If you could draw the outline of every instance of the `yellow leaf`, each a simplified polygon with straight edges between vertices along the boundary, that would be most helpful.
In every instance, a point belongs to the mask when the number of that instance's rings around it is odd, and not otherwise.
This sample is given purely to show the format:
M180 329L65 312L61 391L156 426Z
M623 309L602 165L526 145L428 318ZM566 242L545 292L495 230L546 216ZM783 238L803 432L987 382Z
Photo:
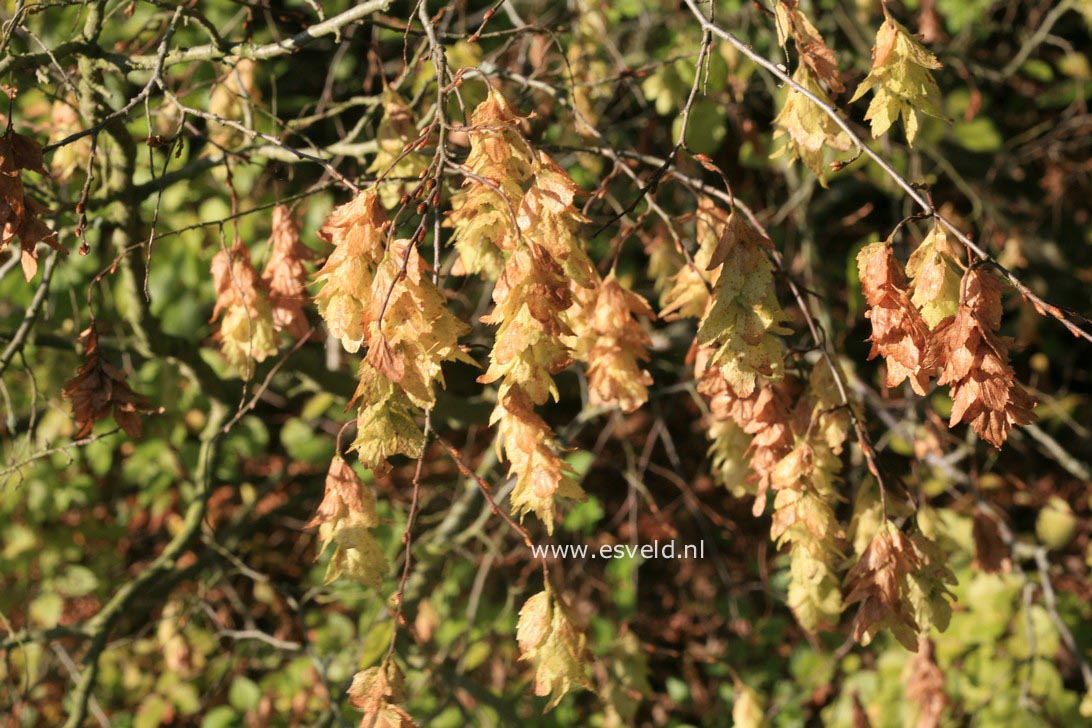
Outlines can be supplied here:
M865 118L872 121L873 138L883 135L901 115L904 123L908 144L912 146L919 124L919 112L943 119L940 107L940 92L931 71L941 68L940 61L888 13L885 5L885 20L878 33L873 50L873 63L871 71L858 87L850 102L855 101L872 89L876 91Z

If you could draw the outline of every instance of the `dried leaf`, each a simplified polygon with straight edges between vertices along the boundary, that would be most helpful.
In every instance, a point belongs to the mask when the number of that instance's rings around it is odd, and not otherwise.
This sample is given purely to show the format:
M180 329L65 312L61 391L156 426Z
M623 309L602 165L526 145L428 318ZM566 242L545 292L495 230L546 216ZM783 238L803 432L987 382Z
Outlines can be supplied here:
M890 628L895 637L909 650L917 650L920 627L915 619L909 597L909 577L921 569L921 564L909 539L890 521L885 521L870 542L868 547L847 575L847 605L860 604L853 626L853 638L862 645L867 646L881 629Z
M836 627L842 608L842 601L836 565L844 558L839 547L844 535L832 508L836 498L833 488L833 480L841 464L828 450L815 448L806 442L801 442L777 463L770 475L770 484L775 493L771 536L779 546L788 544L790 548L790 574L788 602L801 626L810 632Z
M648 360L649 335L641 325L640 318L652 319L655 315L645 299L623 287L612 273L594 289L574 288L574 305L566 312L575 336L571 345L576 359L587 363L589 398L593 405L617 406L624 412L633 412L647 401L651 375L640 367L639 362Z
M522 185L532 176L535 153L519 131L520 119L499 92L491 90L488 97L473 112L468 133L472 148L465 164L473 176L467 176L463 188L452 200L452 210L444 224L455 229L452 241L460 257L454 271L459 274L480 274L489 279L498 279L504 267L504 252L513 249L519 233L515 218L524 194Z
M268 289L252 265L249 252L241 242L231 250L222 250L214 256L211 266L216 296L212 320L222 316L217 337L223 354L234 369L247 379L253 374L254 365L277 353L277 345L273 327L273 316L268 297Z
M934 343L929 353L929 366L940 365L939 383L949 385L953 404L949 426L962 422L970 425L980 437L1000 449L1014 425L1028 424L1037 419L1032 411L1035 401L1017 380L1008 360L1008 351L1012 343L1010 339L995 334L1001 323L1000 283L982 267L971 267L962 281L963 299L955 315L941 322L933 331Z
M330 334L341 341L343 347L350 353L356 353L365 340L365 313L370 306L372 285L375 269L385 254L386 228L388 221L375 190L365 190L349 202L334 209L319 232L321 237L336 247L319 271L316 279L322 286L314 298L320 314L326 322Z
M144 432L140 415L164 411L151 405L146 398L133 392L127 383L124 372L103 360L98 350L97 333L92 325L81 334L85 360L74 378L64 384L61 391L64 398L72 400L74 415L78 429L75 438L79 439L90 435L95 422L104 419L112 413L116 423L133 439L139 439Z
M821 35L799 8L797 0L781 0L775 6L777 27L780 45L785 46L789 35L793 38L802 62L821 80L826 83L835 94L841 93L844 89L837 66L837 61L833 52L826 44Z
M44 175L49 175L44 167L41 146L31 138L15 133L10 124L0 139L0 252L16 238L20 239L22 268L27 281L31 280L37 272L37 245L41 242L58 251L62 251L55 231L50 230L40 218L48 210L26 195L21 176L22 171L28 170Z
M477 380L482 383L501 382L499 394L502 398L511 387L520 386L535 404L542 404L549 396L558 397L552 375L567 367L572 361L571 352L563 337L573 335L563 314L572 304L572 293L561 268L545 250L533 243L513 251L493 291L494 309L492 313L482 317L482 322L499 324L487 371Z
M376 589L382 588L382 579L388 569L387 559L371 531L379 522L374 494L363 483L352 468L339 454L332 460L326 479L324 497L307 528L318 527L322 548L316 558L331 545L335 547L325 577L325 583L329 584L343 576Z
M435 387L444 385L442 363L450 361L459 361L476 366L476 362L459 347L457 339L469 332L470 327L455 317L447 307L445 297L433 281L429 269L410 240L399 239L392 242L375 272L368 306L363 315L366 328L365 337L370 344L367 360L376 371L397 384L414 405L422 409L432 407L436 400Z
M382 665L373 667L356 673L347 692L350 704L364 713L359 728L414 728L415 724L398 704L405 701L404 678L401 671L394 662L386 662Z
M709 262L710 269L720 265L720 270L714 285L712 300L701 321L695 341L699 347L710 347L714 350L708 366L719 368L724 379L738 398L746 398L753 394L761 380L777 380L782 374L783 344L776 336L792 332L782 324L788 320L777 301L773 278L773 267L765 252L772 244L737 212L732 212Z
M845 604L860 603L853 627L853 638L863 645L868 645L881 629L889 628L897 639L910 651L917 650L919 637L934 626L941 631L947 628L950 615L949 600L953 597L945 585L956 583L946 559L933 542L919 532L908 538L890 521L885 520L858 561L847 574L846 581L849 594Z
M559 455L551 428L534 412L532 401L520 387L514 385L497 405L491 417L491 424L498 424L498 445L509 465L508 477L516 477L516 483L510 498L513 511L522 518L530 510L546 525L548 533L552 534L556 511L557 499L561 498L583 502L587 497L578 482L574 471Z
M782 145L771 154L771 159L787 155L789 159L800 159L811 172L816 175L821 185L826 186L826 176L831 152L844 152L850 149L852 142L843 129L813 100L795 89L789 89L783 108L774 120L775 128L774 139L784 139ZM793 79L802 87L824 102L830 103L830 99L806 67L802 66L793 74Z
M536 695L552 697L546 709L553 709L570 689L577 686L592 689L585 675L584 665L586 661L586 637L575 627L566 607L547 590L530 597L521 610L517 630L517 636L521 651L521 659L532 662L535 666L534 690Z
M935 366L926 361L930 337L929 328L918 309L914 306L906 292L907 282L903 270L885 241L866 245L857 256L858 270L864 296L869 308L865 315L871 320L873 333L869 340L873 343L868 359L883 355L887 364L886 385L893 388L908 378L914 391L923 396Z
M357 416L357 435L350 448L356 452L361 462L367 467L374 469L383 465L387 459L396 454L402 454L414 459L422 455L425 439L416 417L417 409L406 394L389 379L375 370L371 363L365 360L359 369L359 384L354 401L362 401Z
M926 637L920 637L917 652L906 666L906 698L917 706L917 718L914 728L940 728L943 717L951 702L945 691L945 680L944 675L936 661L932 641Z
M276 205L273 210L270 244L272 252L264 267L262 278L268 288L274 328L276 332L284 331L292 338L297 340L305 336L310 328L305 311L310 302L306 287L309 276L305 263L313 258L311 251L300 242L299 229L285 205Z

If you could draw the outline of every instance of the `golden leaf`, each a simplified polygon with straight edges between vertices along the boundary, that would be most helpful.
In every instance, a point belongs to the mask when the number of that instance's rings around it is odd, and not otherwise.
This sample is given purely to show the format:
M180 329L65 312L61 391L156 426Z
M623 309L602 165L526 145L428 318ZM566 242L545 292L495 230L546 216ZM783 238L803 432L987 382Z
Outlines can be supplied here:
M515 215L523 196L523 184L531 177L535 154L519 130L520 117L516 115L500 93L491 89L488 97L473 111L468 132L472 148L465 164L473 176L467 176L463 189L452 200L452 211L443 224L454 228L453 243L460 257L454 271L459 274L481 274L490 279L499 278L504 266L504 252L513 249L518 232Z
M942 67L935 57L900 24L892 18L884 5L885 19L878 33L873 50L873 62L871 72L861 83L850 101L855 101L874 88L875 93L865 118L871 121L873 138L885 134L900 115L904 123L908 144L912 146L919 126L919 114L923 113L943 119L940 109L940 92L931 72Z
M403 454L411 458L418 458L422 454L425 440L424 435L416 420L416 409L407 395L388 379L376 371L367 360L361 364L359 375L359 385L353 400L359 399L362 403L357 416L357 435L351 447L365 466L373 469L380 466L390 457L396 454Z
M955 314L959 304L960 282L961 276L958 265L958 253L949 242L942 224L937 221L928 235L911 255L907 263L906 271L911 280L911 300L920 310L923 318L930 328L935 328L940 321Z
M328 470L323 499L306 528L318 527L322 546L319 555L333 544L335 549L325 576L325 583L329 584L343 575L357 582L379 589L388 566L386 557L370 530L379 524L374 493L363 484L349 464L339 455L335 455Z
M552 534L558 498L584 502L587 497L577 481L575 472L557 453L558 448L550 428L533 410L533 403L519 386L512 388L497 405L491 417L491 424L498 424L498 445L509 464L508 476L517 478L510 499L513 511L522 518L528 512L533 512L546 526L548 533Z
M575 358L588 364L589 398L592 404L615 406L628 413L634 411L647 401L651 375L640 367L639 362L648 360L649 336L638 319L652 319L655 315L645 299L622 287L613 273L593 289L574 288L574 305L566 312L575 334L572 345Z
M714 351L708 365L719 367L724 379L738 397L745 398L753 394L761 379L776 380L782 375L783 344L775 336L791 333L783 324L787 319L777 300L773 280L773 266L765 254L771 243L736 212L732 212L708 264L709 268L721 267L714 286L712 300L701 321L695 341L699 347L711 347Z
M316 280L322 286L315 298L316 305L331 334L340 340L344 348L351 353L358 351L365 338L365 313L369 307L374 272L385 253L385 228L389 222L374 190L364 190L349 202L333 209L319 232L319 236L336 247L319 271Z
M852 142L843 129L814 101L795 89L790 88L783 107L774 121L775 128L774 139L783 139L782 145L771 154L771 159L787 155L789 159L800 159L825 188L828 159L827 151L844 152L850 149ZM800 66L792 77L802 87L824 102L831 103L829 98L806 67Z
M586 637L576 629L568 610L547 590L530 597L521 610L517 630L518 641L522 652L521 659L532 662L535 666L534 690L536 695L552 697L546 710L553 708L569 690L576 686L592 689L584 670Z

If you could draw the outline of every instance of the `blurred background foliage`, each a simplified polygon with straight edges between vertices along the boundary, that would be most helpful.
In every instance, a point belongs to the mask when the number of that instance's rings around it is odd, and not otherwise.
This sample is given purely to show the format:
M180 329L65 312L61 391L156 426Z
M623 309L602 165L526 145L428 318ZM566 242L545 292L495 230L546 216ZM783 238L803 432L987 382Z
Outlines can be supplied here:
M168 65L164 78L181 101L269 136L256 138L210 119L183 115L158 89L97 138L88 181L89 136L45 155L52 177L24 176L69 253L57 260L37 322L3 369L0 490L0 722L16 727L63 722L86 664L88 626L124 584L137 578L184 526L189 503L208 497L199 532L113 621L99 659L86 722L114 726L344 725L358 720L343 696L353 673L382 659L393 629L386 598L396 589L413 462L374 479L382 521L376 535L394 566L380 593L339 581L324 587L313 534L303 527L316 505L354 383L355 364L321 336L265 362L247 384L227 369L212 340L210 260L221 247L241 238L258 264L267 259L271 206L287 203L319 258L330 252L314 231L347 193L324 168L285 149L305 150L360 183L374 178L387 89L395 90L418 120L432 100L435 79L413 6L399 1L295 53L235 66L209 58ZM943 424L952 402L939 391L923 404L884 388L868 353L854 256L915 210L867 159L830 174L827 191L801 166L771 159L771 125L786 91L728 45L714 42L707 67L695 69L702 30L684 4L668 0L521 0L492 13L479 38L471 39L493 3L450 2L440 22L449 65L485 71L529 118L527 135L561 161L586 192L591 257L605 261L620 244L619 276L655 302L643 243L666 234L653 216L621 239L615 213L642 193L602 149L619 149L645 184L672 148L696 73L703 75L685 141L691 152L709 155L766 225L792 273L813 293L835 350L853 364L856 393L884 463L923 506L918 523L944 546L959 581L953 624L934 640L948 703L942 725L1077 725L1092 720L1087 659L1092 648L1090 347L1015 297L1007 299L1005 332L1017 338L1016 370L1040 400L1035 433L1017 432L1000 454ZM544 716L514 642L516 609L537 587L533 561L439 448L427 453L404 632L397 653L407 677L407 710L423 725L858 725L914 726L920 706L906 695L908 652L887 635L862 648L842 634L803 635L785 604L786 562L767 541L768 521L713 482L686 352L694 323L654 323L650 405L630 416L586 407L581 372L560 374L561 401L546 412L591 498L568 511L554 540L592 545L669 540L706 544L702 561L562 560L555 567L592 645L594 693L574 693ZM1092 311L1090 3L1085 0L906 0L888 6L945 64L937 74L948 120L926 119L913 151L893 135L873 143L898 171L923 185L952 218L1052 304ZM122 108L144 88L175 4L138 0L6 2L1 80L19 90L3 120L39 142L56 141ZM217 38L271 44L352 7L351 1L201 0L185 4L170 47L197 48ZM61 388L81 364L77 339L93 312L105 354L162 413L146 417L144 438L133 441L108 418L80 442ZM454 365L432 422L488 480L500 483L487 425L491 403L468 366ZM836 51L850 88L865 75L881 7L870 0L818 0L802 5ZM11 343L46 273L27 283L10 247L0 255L0 349ZM717 0L715 17L766 57L787 62L763 3ZM1002 512L1012 537L1002 569L987 574L973 526L980 500ZM875 497L858 452L845 471L843 521L867 519ZM693 193L668 174L654 193L693 247ZM468 322L488 310L489 292L478 281L449 279L450 306ZM218 443L204 493L203 434L225 423L222 410L242 414ZM94 5L105 16L94 48L74 48ZM482 80L468 75L460 95L467 111L485 96ZM464 343L483 362L493 335L479 325ZM903 258L927 230L911 222L895 242ZM680 156L680 173L718 183L692 156ZM270 378L252 410L238 410Z

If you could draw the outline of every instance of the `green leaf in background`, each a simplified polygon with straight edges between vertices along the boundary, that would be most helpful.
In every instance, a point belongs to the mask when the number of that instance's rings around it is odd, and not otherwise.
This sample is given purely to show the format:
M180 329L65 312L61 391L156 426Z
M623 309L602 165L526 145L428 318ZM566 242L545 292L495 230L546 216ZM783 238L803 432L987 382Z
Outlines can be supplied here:
M262 695L261 689L255 682L244 676L237 676L233 679L229 692L229 701L232 707L244 712L255 709L258 705Z

